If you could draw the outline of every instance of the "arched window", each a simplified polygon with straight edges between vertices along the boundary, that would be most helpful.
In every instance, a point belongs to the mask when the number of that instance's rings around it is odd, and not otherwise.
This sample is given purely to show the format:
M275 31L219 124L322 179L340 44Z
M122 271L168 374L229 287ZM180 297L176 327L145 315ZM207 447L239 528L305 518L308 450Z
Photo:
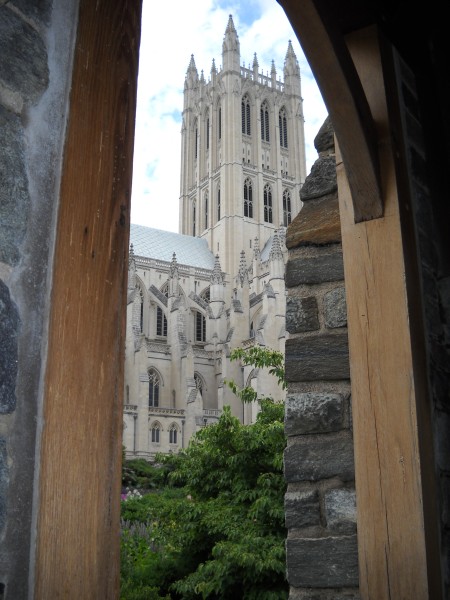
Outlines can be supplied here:
M261 137L262 141L270 142L269 131L269 111L268 106L265 101L261 106L260 112L261 128Z
M200 298L202 298L205 302L209 303L210 301L210 287L208 286L207 288L203 290L204 291L200 294Z
M156 318L156 335L159 336L163 337L167 337L167 319L162 309L158 306L157 305Z
M152 425L151 434L151 442L154 443L159 444L160 442L160 432L161 428L160 424L156 422Z
M196 234L196 203L194 199L192 207L192 234L195 238Z
M143 333L144 327L144 301L143 292L141 288L139 288L139 304L140 302L139 309L139 329L140 333Z
M250 179L246 179L244 182L244 216L247 217L253 218L253 208L252 187L252 183Z
M178 431L177 427L175 423L174 423L170 426L169 431L169 443L172 444L177 444L177 437Z
M209 200L208 196L208 192L206 192L204 198L204 229L207 229L208 227L208 208L209 210L208 204L208 200Z
M218 139L221 140L222 134L222 112L221 107L219 107L218 112Z
M250 102L249 98L246 94L242 100L241 106L242 128L242 133L247 135L251 135L250 112Z
M272 198L272 189L270 185L266 184L264 188L264 221L269 223L273 223Z
M288 190L284 190L283 195L283 223L285 227L290 224L291 220L291 200L290 193Z
M195 340L199 342L206 342L206 319L204 315L199 311L195 311Z
M203 395L204 384L203 379L198 373L194 373L194 379L195 385L197 389L200 393L200 395Z
M287 127L287 122L286 111L284 107L279 111L279 128L280 142L280 146L284 148L288 148Z
M221 195L220 184L217 189L217 220L220 221L221 217Z
M155 369L150 369L148 373L149 379L149 407L158 407L159 405L160 378L159 375Z
M209 146L210 122L209 116L207 116L206 123L206 150L209 150Z
M197 159L198 155L198 127L197 122L195 122L194 127L194 158Z

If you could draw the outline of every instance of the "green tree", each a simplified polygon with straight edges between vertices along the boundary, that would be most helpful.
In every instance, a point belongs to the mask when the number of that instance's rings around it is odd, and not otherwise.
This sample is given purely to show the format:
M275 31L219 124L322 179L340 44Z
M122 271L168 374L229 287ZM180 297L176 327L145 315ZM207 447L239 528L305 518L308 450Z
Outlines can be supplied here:
M122 600L142 600L125 594L130 580L136 588L145 585L165 597L189 599L222 599L233 598L267 600L288 598L288 587L285 576L284 480L282 469L282 459L286 441L284 433L284 403L267 398L258 398L246 388L239 390L232 381L226 383L245 401L257 400L261 405L255 424L243 426L226 406L218 423L204 428L194 436L188 448L177 455L158 457L168 472L169 486L159 492L123 503L123 518L128 524L145 523L146 534L137 537L132 535L123 538ZM266 367L284 386L283 356L279 353L257 347L250 350L234 350L230 358L259 367Z

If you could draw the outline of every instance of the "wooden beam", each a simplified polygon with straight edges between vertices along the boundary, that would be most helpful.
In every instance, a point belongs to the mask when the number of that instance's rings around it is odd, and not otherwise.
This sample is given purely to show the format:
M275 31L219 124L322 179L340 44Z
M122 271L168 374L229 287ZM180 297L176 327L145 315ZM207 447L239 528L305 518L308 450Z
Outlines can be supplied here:
M378 128L383 195L384 215L381 219L354 224L353 201L345 168L338 150L337 169L347 301L354 434L360 576L360 592L363 599L407 598L411 600L439 600L441 596L438 553L431 554L426 512L428 491L424 483L424 470L434 469L425 460L421 447L421 430L425 424L419 417L423 401L421 385L415 371L411 316L409 309L407 279L397 185L382 67L376 30L368 29L354 34L347 40Z
M283 8L299 38L300 43L319 87L328 110L346 167L352 198L355 223L381 217L383 213L380 183L378 155L378 144L372 115L360 81L343 36L327 17L326 12L320 9L320 3L316 0L277 0Z
M119 541L124 340L130 204L141 6L139 1L80 0L80 5L57 229L49 326L48 359L45 383L40 465L34 598L39 599L119 598Z

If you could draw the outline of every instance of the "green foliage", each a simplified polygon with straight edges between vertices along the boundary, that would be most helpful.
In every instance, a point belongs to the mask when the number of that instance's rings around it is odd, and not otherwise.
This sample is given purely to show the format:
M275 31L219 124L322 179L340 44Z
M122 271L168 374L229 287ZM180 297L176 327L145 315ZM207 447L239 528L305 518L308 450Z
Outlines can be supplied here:
M230 356L230 360L240 360L245 365L251 365L257 368L267 368L270 374L276 377L278 384L282 389L286 389L286 385L284 367L284 355L280 352L259 346L255 346L248 349L238 348L231 351ZM233 380L225 380L225 384L245 403L255 402L260 400L255 390L249 386L239 389Z
M153 464L144 459L136 459L126 460L123 456L122 467L122 487L131 487L140 489L149 490L160 488L166 484L169 471L169 467L159 463Z
M261 397L259 414L254 424L245 427L226 406L218 423L204 428L194 436L188 448L177 455L158 457L168 481L161 489L142 498L128 500L122 504L122 579L121 600L195 599L224 600L235 598L253 600L281 600L288 597L288 587L285 576L284 480L282 469L282 457L286 442L284 434L284 404ZM283 383L282 362L277 353L260 349L249 358L248 351L235 351L233 359L268 368Z

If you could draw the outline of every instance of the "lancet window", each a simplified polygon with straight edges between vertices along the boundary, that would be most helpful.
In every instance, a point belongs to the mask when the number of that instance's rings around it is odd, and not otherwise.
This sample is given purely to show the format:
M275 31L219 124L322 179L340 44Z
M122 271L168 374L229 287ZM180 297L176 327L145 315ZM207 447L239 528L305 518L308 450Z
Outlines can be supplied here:
M200 393L202 396L203 392L204 384L203 379L198 373L194 373L194 379L195 385L197 389Z
M204 196L204 229L207 229L208 227L208 212L209 208L208 203L209 198L208 196L208 192L206 192Z
M195 340L199 342L206 342L206 319L204 315L199 311L195 311Z
M210 121L209 116L207 116L206 123L206 149L209 150L209 146L210 130Z
M150 369L148 373L149 379L149 407L158 407L159 405L160 382L160 378L158 372L154 369Z
M242 127L242 133L247 135L251 135L251 125L250 118L251 114L250 107L250 102L249 98L246 94L242 99L241 107Z
M222 110L220 106L218 109L218 139L221 140L222 134Z
M269 110L268 106L265 101L261 106L260 112L261 128L261 137L262 141L268 142L270 141L269 132Z
M291 221L291 200L290 193L288 190L284 190L283 195L283 223L285 227L289 225Z
M252 184L251 180L247 178L244 182L244 216L246 217L253 218L253 201L252 188Z
M287 120L286 111L284 107L279 111L279 127L280 143L280 147L284 148L288 148L287 125Z
M196 203L194 199L192 207L192 234L195 238L196 234Z
M217 189L217 220L220 221L221 217L221 193L220 184Z
M176 424L172 424L169 429L169 443L172 444L177 444L177 440L178 430Z
M197 122L195 122L194 129L194 156L196 160L198 157L198 126Z
M156 313L156 335L159 336L163 337L167 337L167 319L161 307L157 306Z
M159 423L154 423L151 430L151 439L152 443L156 443L159 444L160 442L160 433L161 427Z
M270 223L274 222L273 221L272 196L272 189L270 185L266 184L264 188L263 198L264 206L264 221Z

